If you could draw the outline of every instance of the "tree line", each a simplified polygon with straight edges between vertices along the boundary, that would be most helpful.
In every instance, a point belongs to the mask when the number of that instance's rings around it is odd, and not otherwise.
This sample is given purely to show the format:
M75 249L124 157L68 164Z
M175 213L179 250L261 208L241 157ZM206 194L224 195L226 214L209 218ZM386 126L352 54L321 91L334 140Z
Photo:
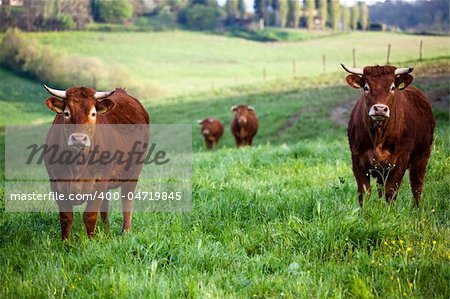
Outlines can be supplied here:
M367 29L369 21L368 7L365 2L358 2L351 7L341 5L337 0L254 0L254 13L250 14L247 9L245 0L227 0L222 8L215 0L67 0L22 0L18 6L4 5L9 1L4 1L0 8L0 29L5 30L10 27L17 27L26 31L49 30L63 30L82 29L92 22L119 24L132 24L137 19L142 17L153 18L158 22L172 23L192 29L203 30L210 30L224 26L241 26L254 22L266 26L317 29L331 28L335 30L346 30Z

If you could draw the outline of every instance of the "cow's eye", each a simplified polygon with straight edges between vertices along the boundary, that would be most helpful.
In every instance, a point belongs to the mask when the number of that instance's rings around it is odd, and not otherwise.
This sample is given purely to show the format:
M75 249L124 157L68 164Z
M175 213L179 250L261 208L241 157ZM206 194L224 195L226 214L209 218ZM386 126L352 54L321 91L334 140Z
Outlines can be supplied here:
M392 85L390 89L391 92L395 90L395 85Z
M91 114L92 117L95 117L96 115L95 111L94 113L93 111Z
M364 87L364 91L367 92L369 91L369 86L366 84Z
M69 117L70 115L71 114L67 111L64 111L64 115L65 117Z

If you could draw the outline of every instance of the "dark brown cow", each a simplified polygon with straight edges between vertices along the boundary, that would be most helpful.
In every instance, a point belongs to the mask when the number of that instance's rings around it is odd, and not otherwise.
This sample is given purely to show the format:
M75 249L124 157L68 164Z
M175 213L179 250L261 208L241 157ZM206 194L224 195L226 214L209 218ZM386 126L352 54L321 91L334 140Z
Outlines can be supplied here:
M201 126L201 133L204 138L206 147L208 149L212 149L214 145L217 149L219 141L223 134L224 130L223 126L217 118L212 117L208 117L208 118L201 120L197 121Z
M252 141L258 130L258 120L255 114L255 110L252 106L242 105L236 105L230 108L234 115L231 124L231 131L234 136L237 147L246 146L246 145L250 146L252 145Z
M347 68L343 64L342 66L349 74L346 79L348 84L354 88L363 89L363 93L358 100L351 114L348 129L348 135L352 158L352 167L358 186L359 202L362 207L364 192L370 196L370 174L377 180L379 197L385 196L388 203L395 199L405 172L409 167L410 173L410 182L416 206L418 206L423 188L427 162L431 152L435 122L429 101L426 95L418 89L410 85L413 79L410 73L414 68L398 68L391 66L368 66L363 69Z
M130 96L121 88L111 92L96 92L93 88L81 87L72 87L65 91L53 89L46 86L47 91L54 96L46 99L46 106L57 113L47 137L46 144L57 145L60 152L69 150L78 153L92 153L92 149L96 148L99 152L112 151L126 153L132 152L132 138L142 141L135 143L141 146L134 149L147 153L145 148L148 144L150 133L148 124L150 123L149 115L138 100ZM67 165L56 165L51 163L50 158L47 154L44 158L50 179L52 191L67 195L72 194L105 194L108 190L121 187L123 219L122 232L127 231L131 226L131 218L132 202L128 194L133 194L143 165L133 165L127 168L125 164L114 161L100 167L74 163ZM86 232L89 237L93 237L97 219L99 209L103 222L108 223L109 200L98 199L98 195L93 200L89 200L83 216ZM67 200L58 202L62 235L62 240L69 237L73 222L73 206L84 202ZM113 130L118 124L123 124L120 130ZM143 128L140 132L133 126Z

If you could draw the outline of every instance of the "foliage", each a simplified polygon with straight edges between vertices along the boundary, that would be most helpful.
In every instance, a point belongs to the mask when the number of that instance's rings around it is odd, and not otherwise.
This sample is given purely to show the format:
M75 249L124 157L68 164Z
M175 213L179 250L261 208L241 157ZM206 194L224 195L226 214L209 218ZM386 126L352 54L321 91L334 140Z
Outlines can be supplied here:
M294 28L298 28L299 24L300 14L300 5L299 0L294 0L292 1L288 1L288 19L287 17L288 26Z
M197 4L192 7L185 10L186 25L191 29L198 30L211 30L215 28L218 16L218 12L216 8L204 5Z
M228 24L232 24L237 20L239 12L238 9L238 4L237 0L226 0L225 6L226 20Z
M319 0L318 5L319 16L321 21L321 28L324 29L325 29L328 17L328 7L327 0Z
M47 1L35 0L24 0L23 6L0 6L0 18L2 21L0 24L0 30L6 30L7 28L16 27L26 31L47 30L59 30L82 29L90 22L91 18L89 12L89 0L83 0L79 1L75 0L51 0Z
M351 28L352 30L356 30L358 29L359 13L359 5L356 4L352 6L351 11L351 22L350 20Z
M108 1L98 0L93 0L92 8L95 20L102 22L113 23L118 24L123 23L129 19L133 14L133 7L128 0L112 0Z
M350 29L351 19L351 12L350 7L343 5L342 7L341 5L342 19L342 30L345 31L349 30Z
M334 30L338 30L341 18L340 2L331 0L331 4L329 1L329 6L330 12L329 10L331 24L331 28Z
M384 3L378 3L370 7L370 18L372 22L382 23L392 27L397 27L402 30L415 32L446 33L444 34L450 34L449 23L450 2L447 0L434 0L432 1L417 1L413 2L405 1L391 1Z
M360 2L360 20L361 28L363 31L367 30L369 21L368 8L367 4L365 1L361 1L363 2Z
M291 1L289 0L278 0L277 25L282 28L284 28L286 27L289 9L288 5L288 1Z
M313 29L314 25L315 4L315 0L305 0L304 3L304 9L306 17L306 27L309 29Z

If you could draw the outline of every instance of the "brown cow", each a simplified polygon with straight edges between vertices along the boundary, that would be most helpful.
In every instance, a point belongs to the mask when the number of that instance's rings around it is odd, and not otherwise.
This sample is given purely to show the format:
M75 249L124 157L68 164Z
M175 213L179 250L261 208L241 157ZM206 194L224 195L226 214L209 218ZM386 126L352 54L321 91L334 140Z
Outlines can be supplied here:
M242 105L235 105L231 107L231 111L234 113L234 117L231 123L231 131L234 136L237 147L246 146L246 145L250 146L252 145L252 141L258 130L258 120L255 114L255 110L252 106Z
M377 180L379 197L385 196L388 203L395 199L406 169L410 170L410 182L416 206L418 206L423 188L427 162L431 152L435 122L429 101L426 95L418 89L410 85L413 79L410 73L414 68L398 68L391 66L368 66L363 69L347 68L343 64L342 66L349 74L346 79L350 87L363 89L363 93L359 98L352 112L348 126L348 136L352 157L352 167L358 186L359 202L362 207L365 191L370 197L370 174Z
M103 154L113 151L117 153L146 152L150 134L149 127L150 119L145 109L138 100L130 96L121 88L111 92L96 92L93 88L81 87L72 87L65 91L53 89L45 86L48 92L54 96L46 99L46 106L57 113L47 136L46 145L56 145L59 152L74 152L78 154L89 154L96 155L95 151ZM52 191L67 195L74 194L95 194L93 200L89 200L83 216L86 232L89 237L93 237L99 209L103 222L108 223L109 200L99 199L100 194L105 194L111 189L121 187L123 219L122 233L131 228L131 219L132 201L129 196L133 194L143 165L128 165L115 161L106 163L100 166L94 166L78 161L76 163L54 164L48 154L43 156L50 179ZM63 240L69 237L73 222L73 205L82 204L83 200L76 201L71 200L57 201L60 214L60 221ZM133 138L139 141L133 143Z
M217 118L211 117L209 117L202 120L197 121L201 126L201 133L204 138L206 147L208 149L212 149L214 145L217 149L219 141L223 134L224 130L223 126Z

